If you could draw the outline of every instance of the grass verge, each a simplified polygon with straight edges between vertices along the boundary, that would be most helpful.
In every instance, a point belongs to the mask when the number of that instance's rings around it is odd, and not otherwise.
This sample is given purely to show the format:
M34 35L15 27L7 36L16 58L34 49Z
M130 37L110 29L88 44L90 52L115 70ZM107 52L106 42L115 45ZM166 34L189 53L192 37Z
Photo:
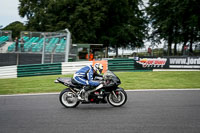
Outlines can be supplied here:
M176 72L168 71L164 72L137 72L129 73L131 72L123 73L116 73L120 78L122 82L122 83L121 87L127 89L172 89L191 88L200 88L200 72L198 71L174 71Z
M169 89L174 88L172 89L191 88L200 88L200 72L198 71L192 72L194 71L188 72L190 71L184 72L180 72L176 71L178 72L115 72L116 75L120 77L122 84L119 86L125 89ZM72 75L55 75L51 76L43 76L27 77L12 79L0 79L0 95L5 94L13 94L34 93L43 93L54 92L58 92L65 88L66 87L61 84L55 84L54 81L57 77L72 77Z

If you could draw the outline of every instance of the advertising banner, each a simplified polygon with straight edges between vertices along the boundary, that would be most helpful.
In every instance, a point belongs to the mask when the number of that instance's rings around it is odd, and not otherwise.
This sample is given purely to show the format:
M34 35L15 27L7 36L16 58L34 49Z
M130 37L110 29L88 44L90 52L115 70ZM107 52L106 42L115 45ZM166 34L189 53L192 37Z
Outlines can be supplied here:
M174 69L200 69L200 57L170 57L172 58L168 58L169 62L169 68Z
M200 57L136 57L134 58L135 64L136 69L141 70L146 69L144 70L157 69L200 69Z

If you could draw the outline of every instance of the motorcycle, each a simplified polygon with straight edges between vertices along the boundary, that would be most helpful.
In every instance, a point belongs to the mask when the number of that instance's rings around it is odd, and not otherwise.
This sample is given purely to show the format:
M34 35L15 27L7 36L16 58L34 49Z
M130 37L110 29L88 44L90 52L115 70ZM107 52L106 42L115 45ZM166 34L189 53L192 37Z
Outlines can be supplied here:
M101 83L98 87L92 88L89 90L85 92L85 100L82 100L84 101L78 99L78 94L79 96L80 90L85 86L74 84L73 85L72 78L57 78L59 79L55 80L55 83L60 83L68 87L70 87L62 90L59 96L60 103L65 107L68 108L73 108L77 106L81 103L83 104L96 103L96 104L103 103L107 103L107 102L111 105L115 107L119 107L125 104L127 100L127 95L123 88L118 87L121 83L120 79L112 72L108 70L105 72L102 78L98 77L94 79L97 80Z

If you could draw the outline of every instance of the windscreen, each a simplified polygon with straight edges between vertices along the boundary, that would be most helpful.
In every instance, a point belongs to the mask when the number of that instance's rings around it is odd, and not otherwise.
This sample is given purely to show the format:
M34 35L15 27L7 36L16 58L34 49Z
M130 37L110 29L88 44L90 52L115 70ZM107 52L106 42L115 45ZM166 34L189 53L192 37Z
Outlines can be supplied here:
M104 74L103 76L105 77L106 76L110 76L117 77L114 73L109 70L107 70Z
M107 80L113 80L116 84L120 84L121 83L119 78L112 72L108 70L104 73L104 75L103 76L105 80L109 79Z

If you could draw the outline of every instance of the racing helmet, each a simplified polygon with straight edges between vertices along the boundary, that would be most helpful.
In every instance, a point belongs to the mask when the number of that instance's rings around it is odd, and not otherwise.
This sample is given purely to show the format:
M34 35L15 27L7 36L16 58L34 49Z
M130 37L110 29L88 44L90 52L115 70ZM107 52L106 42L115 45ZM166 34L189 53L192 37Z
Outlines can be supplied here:
M93 68L94 68L94 70L97 74L101 74L103 70L103 65L99 63L96 63Z

